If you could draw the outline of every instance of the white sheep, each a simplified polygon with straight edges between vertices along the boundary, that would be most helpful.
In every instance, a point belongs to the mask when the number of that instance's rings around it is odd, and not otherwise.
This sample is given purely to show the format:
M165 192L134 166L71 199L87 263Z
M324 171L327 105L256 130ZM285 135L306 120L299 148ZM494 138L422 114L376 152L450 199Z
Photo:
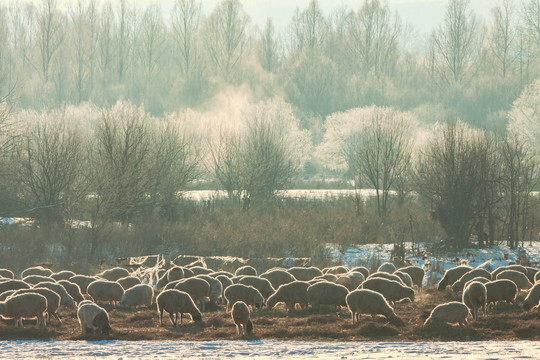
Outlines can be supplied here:
M391 275L395 275L399 277L404 285L411 288L413 287L413 283L412 278L408 273L403 272L399 270L397 270Z
M250 311L248 305L242 301L238 301L233 304L231 316L236 326L238 335L244 335L252 333L253 327L250 317Z
M255 268L251 266L247 265L237 268L234 275L237 276L257 276L257 272Z
M151 286L144 284L140 284L132 287L125 291L121 299L120 304L121 307L127 307L150 306L153 300L154 294L153 288Z
M297 280L295 277L288 272L284 270L278 269L271 269L260 275L261 278L264 278L270 281L274 289L276 289L280 286L291 282Z
M200 274L202 275L197 275L196 278L199 278L204 280L207 281L210 287L209 294L209 298L210 302L214 304L218 303L219 299L222 295L223 291L223 286L221 282L217 279L214 278L209 275Z
M540 282L534 285L529 291L523 303L523 309L527 311L538 305L538 304L540 300Z
M347 306L346 301L346 297L349 292L345 286L329 282L324 282L324 281L309 286L307 290L308 296L308 300L312 307L318 308L322 305L334 305L339 310L341 306Z
M103 302L108 301L111 303L115 303L120 301L124 293L122 286L115 281L100 280L96 280L89 284L86 292L97 302Z
M129 276L118 279L117 281L122 287L125 290L127 290L134 286L141 284L141 280L139 278L132 276Z
M49 318L54 317L57 321L60 326L62 324L61 320L58 314L58 310L60 305L61 300L59 295L55 292L49 289L38 287L40 288L22 289L18 290L11 295L11 297L15 296L20 294L33 293L39 294L45 297L47 301L46 311L49 317Z
M238 301L242 301L251 306L260 309L264 304L264 298L258 290L254 287L241 284L234 284L226 288L224 295L225 299L227 302L227 313L231 310L233 304Z
M497 279L497 275L503 271L510 270L518 271L524 273L522 274L527 275L527 270L524 266L516 264L512 264L514 265L502 266L501 266L496 269L491 273L492 279L492 280L496 280Z
M282 285L277 289L275 293L268 298L267 303L268 308L271 309L276 305L281 302L285 303L285 310L287 311L290 309L295 309L295 305L298 304L303 307L307 307L309 300L307 293L307 288L312 285L308 282L302 281L295 281L290 283Z
M36 317L38 327L41 323L41 328L45 330L46 322L44 315L47 309L47 301L46 297L40 294L32 293L27 293L11 296L4 301L0 302L0 316L7 319L15 319L15 327L23 327L22 318L32 318Z
M275 291L271 283L268 279L262 278L255 276L243 276L237 283L252 286L258 290L265 299L268 299Z
M349 272L349 273L341 275L336 281L336 283L345 286L350 291L352 291L356 289L365 279L362 273L358 272Z
M471 270L463 275L455 282L451 286L454 292L457 294L463 290L466 283L473 279L478 277L482 277L488 280L491 280L491 273L486 270L482 268L477 268L472 270Z
M386 262L379 266L379 267L377 270L377 272L383 272L391 274L395 272L396 271L396 267L393 263L387 262Z
M385 278L372 278L365 281L361 284L361 288L368 289L381 293L389 303L393 303L401 300L407 298L414 302L415 294L413 289L402 284L396 281L384 279Z
M507 279L513 281L519 289L529 290L533 286L524 273L517 270L505 270L496 275L496 280L503 279Z
M79 321L81 328L82 336L86 336L87 329L91 328L95 337L96 334L96 330L98 330L104 335L108 335L112 329L111 328L108 314L106 310L94 303L90 301L83 301L79 306L77 312L77 317Z
M67 292L73 299L77 304L78 304L85 299L84 298L80 290L80 287L76 284L68 280L59 280L58 283L59 284L63 286Z
M443 291L448 286L452 286L458 279L473 268L465 265L461 265L448 270L444 273L442 278L438 284L438 290Z
M484 284L486 288L487 292L487 304L495 303L499 301L506 301L507 303L514 302L518 291L517 287L513 281L505 279L498 279L500 280L491 281Z
M401 325L402 321L397 317L392 308L388 303L382 294L378 293L378 292L366 289L358 289L349 293L346 297L346 303L348 308L351 313L352 323L358 322L359 315L364 314L370 315L374 321L377 314L382 315L395 324Z
M202 315L189 294L175 289L168 289L170 290L165 290L156 297L157 309L160 315L160 323L163 327L163 312L167 310L173 327L177 327L178 313L181 313L181 325L183 321L183 314L187 313L191 315L193 321L198 322L202 320Z
M303 281L307 281L311 280L316 277L321 276L323 275L322 271L318 268L313 266L309 267L293 267L287 270L290 274L294 276L297 280Z
M180 291L183 291L187 293L191 296L195 303L199 302L201 311L205 312L206 308L206 297L208 297L210 293L210 285L206 280L195 277L181 280L176 284L174 288Z
M108 269L96 275L96 276L109 281L116 281L121 278L126 277L130 275L128 270L125 269L120 267L116 267L114 268Z
M376 273L372 273L366 280L372 279L375 278L383 278L388 280L392 280L401 283L402 285L406 285L404 281L397 275L384 272L374 272Z
M98 280L98 278L90 276L82 275L76 275L70 278L69 277L69 281L78 285L81 293L84 294L82 295L87 294L87 289L89 285L90 284L94 281Z
M407 273L411 278L414 286L415 284L418 292L422 292L423 288L423 281L425 274L425 272L423 268L418 266L410 265L412 266L403 267L399 269L398 269L400 272Z
M425 322L423 327L425 327L435 322L454 323L458 323L461 328L464 324L468 329L469 325L466 318L470 315L469 308L461 302L454 301L450 302L436 306L432 311L430 315Z
M477 282L472 282L464 289L462 297L462 301L467 307L473 311L473 316L475 320L478 320L478 309L481 308L483 309L483 319L485 319L486 315L487 294L487 290L484 284Z
M60 305L62 305L72 309L75 309L75 302L73 298L66 290L61 284L55 283L50 283L46 282L48 283L41 283L35 286L38 287L47 288L53 291L59 295L61 300Z

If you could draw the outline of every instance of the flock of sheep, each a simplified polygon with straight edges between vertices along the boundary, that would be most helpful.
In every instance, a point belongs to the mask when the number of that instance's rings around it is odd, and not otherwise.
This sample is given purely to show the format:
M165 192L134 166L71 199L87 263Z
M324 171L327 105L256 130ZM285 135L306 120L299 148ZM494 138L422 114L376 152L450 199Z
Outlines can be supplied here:
M90 329L95 336L96 331L106 335L111 331L109 316L106 310L97 304L109 302L120 307L149 306L156 302L161 324L163 327L163 313L167 312L173 327L177 326L179 313L181 325L185 314L189 314L193 322L201 321L208 301L214 304L225 304L240 335L253 332L250 309L266 306L270 309L283 302L287 311L295 309L297 305L304 309L310 306L317 309L322 305L339 308L347 307L351 314L353 324L358 321L359 315L384 316L392 323L399 326L405 324L396 314L393 307L394 303L405 299L415 301L415 292L421 292L425 272L420 266L409 266L398 269L392 263L384 263L372 275L366 267L347 268L342 265L323 269L313 267L273 268L259 275L252 266L239 267L234 274L221 270L217 271L200 266L173 267L159 271L159 280L144 284L126 269L118 267L106 270L94 276L79 275L69 271L54 272L42 267L31 267L21 272L21 280L16 280L13 271L0 268L0 315L5 319L14 319L16 327L22 326L22 319L37 318L37 325L45 330L47 322L52 319L61 324L58 312L61 306L76 309L83 337ZM438 290L443 290L450 285L456 294L461 294L462 302L454 301L436 306L423 326L438 322L455 323L469 327L467 319L471 314L476 321L480 311L485 319L487 305L501 301L514 302L519 291L528 291L522 307L528 311L540 302L540 272L536 268L517 265L500 267L493 271L461 265L446 271L438 285Z

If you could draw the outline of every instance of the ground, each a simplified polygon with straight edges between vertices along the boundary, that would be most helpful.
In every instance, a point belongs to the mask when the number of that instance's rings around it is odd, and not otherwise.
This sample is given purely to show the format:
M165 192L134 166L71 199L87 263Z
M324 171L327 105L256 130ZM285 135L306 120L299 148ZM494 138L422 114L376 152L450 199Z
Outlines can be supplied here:
M476 321L469 319L470 329L461 328L457 325L436 325L423 329L423 323L435 305L456 299L449 287L445 292L439 292L433 287L416 296L415 303L405 302L396 304L395 309L396 314L405 321L405 325L400 327L393 326L382 316L377 317L376 321L372 321L370 316L363 315L358 324L352 324L349 311L344 307L339 313L324 308L318 313L311 309L286 313L280 304L271 311L266 309L252 312L254 333L243 338L253 340L338 341L390 341L394 342L413 341L466 341L499 340L540 340L540 311L536 310L525 312L520 306L525 294L521 294L516 305L512 304L500 303L489 309L487 319ZM167 316L164 316L164 327L159 326L159 316L155 306L145 308L125 310L104 304L109 313L113 330L109 336L91 336L85 339L106 340L231 340L239 339L229 314L222 307L203 313L203 323L194 323L188 317L180 327L173 328ZM63 325L57 327L53 319L46 332L37 329L30 320L23 329L16 329L11 321L0 321L0 340L83 340L75 310L61 309Z

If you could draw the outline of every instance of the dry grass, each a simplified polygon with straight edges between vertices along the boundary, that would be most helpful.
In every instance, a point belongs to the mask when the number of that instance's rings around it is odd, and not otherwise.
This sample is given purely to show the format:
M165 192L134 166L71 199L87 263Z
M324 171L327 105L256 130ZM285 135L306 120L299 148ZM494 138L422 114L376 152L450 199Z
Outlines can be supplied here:
M362 316L358 324L352 324L348 310L343 308L339 313L324 309L320 314L311 309L286 314L282 305L271 311L267 310L257 311L252 314L254 333L243 338L248 339L304 340L309 341L451 341L488 340L540 340L540 311L524 312L518 305L499 304L489 309L486 320L475 321L470 319L470 329L461 328L457 325L435 325L423 329L423 323L433 308L438 304L455 299L450 290L439 292L433 288L417 296L415 303L405 302L396 305L395 311L406 323L402 326L395 326L379 315L374 322L370 316ZM239 339L229 314L223 308L203 314L203 322L195 323L186 318L182 326L173 329L168 317L164 318L164 327L159 326L159 317L154 306L135 310L116 309L106 305L110 315L113 332L108 336L90 336L91 340L224 340ZM62 310L63 324L60 328L53 321L45 333L35 328L32 321L28 321L24 329L13 328L12 321L1 321L0 326L0 340L30 339L49 340L82 340L81 334L74 310Z

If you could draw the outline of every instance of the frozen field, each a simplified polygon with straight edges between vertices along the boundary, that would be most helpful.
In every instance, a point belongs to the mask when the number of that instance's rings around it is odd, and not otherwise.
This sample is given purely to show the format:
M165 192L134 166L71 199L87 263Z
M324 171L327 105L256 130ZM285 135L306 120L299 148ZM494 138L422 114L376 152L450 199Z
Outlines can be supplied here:
M0 346L0 357L4 359L26 358L79 359L130 359L153 358L165 359L194 358L214 359L219 358L250 359L254 358L273 359L277 358L288 359L354 359L361 358L384 359L396 358L403 359L537 359L540 352L540 342L528 341L474 342L442 342L402 343L350 342L298 342L260 341L222 341L200 342L148 341L127 342L123 341L105 341L97 342L75 341L48 342L40 341L1 341Z

